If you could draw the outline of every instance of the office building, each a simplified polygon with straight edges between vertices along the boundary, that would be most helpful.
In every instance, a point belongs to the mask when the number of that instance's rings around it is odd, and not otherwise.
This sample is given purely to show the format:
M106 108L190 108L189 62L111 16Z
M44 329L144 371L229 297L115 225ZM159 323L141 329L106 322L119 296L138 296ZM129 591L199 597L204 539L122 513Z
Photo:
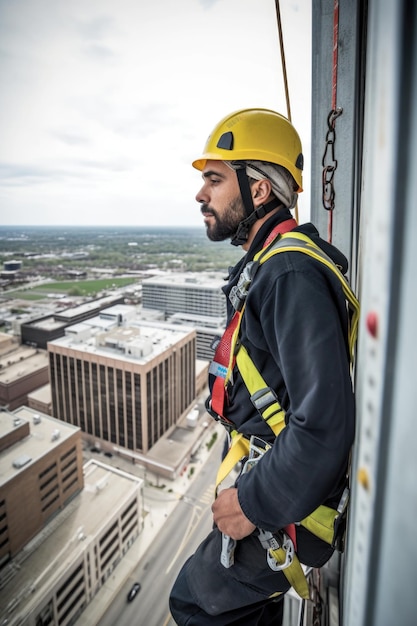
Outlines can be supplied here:
M120 305L103 310L98 317L67 328L65 336L48 344L52 398L52 414L60 420L79 426L93 445L97 440L104 449L111 451L122 448L132 452L132 459L145 455L164 434L174 427L180 418L185 415L195 401L196 391L196 332L189 327L145 322L138 317L135 307Z
M28 394L48 383L49 379L48 364L48 356L46 351L37 349L27 346L20 345L17 339L5 333L0 333L0 406L13 410L18 407L27 403Z
M71 307L49 314L43 315L34 319L26 320L20 325L21 343L41 348L46 350L48 341L64 336L66 327L94 317L98 315L100 311L108 307L123 303L125 296L118 294L114 294L88 301L76 306Z
M50 519L70 501L73 496L83 488L82 459L82 446L80 429L60 422L46 415L37 413L25 406L12 413L5 411L0 411L0 567L11 559L38 533L42 530Z
M186 325L195 328L196 332L196 346L197 358L202 360L211 361L214 355L214 346L217 340L222 336L225 329L225 319L206 316L181 313L177 313L168 318L168 321L173 324Z
M180 274L166 274L152 277L143 281L142 286L142 304L144 309L155 309L164 311L167 320L172 323L188 325L196 329L196 350L198 359L211 360L214 355L213 342L223 334L226 321L226 299L221 289L224 284L224 276L219 273L182 273Z
M143 308L155 309L164 311L167 317L179 313L191 314L206 317L226 319L226 301L221 289L225 282L224 275L217 273L193 273L168 273L143 280L142 285L142 302Z
M0 585L1 593L0 624L34 626L53 624L67 626L76 623L87 606L104 585L143 530L143 480L132 475L91 459L84 467L84 488L53 519L7 566L0 570Z

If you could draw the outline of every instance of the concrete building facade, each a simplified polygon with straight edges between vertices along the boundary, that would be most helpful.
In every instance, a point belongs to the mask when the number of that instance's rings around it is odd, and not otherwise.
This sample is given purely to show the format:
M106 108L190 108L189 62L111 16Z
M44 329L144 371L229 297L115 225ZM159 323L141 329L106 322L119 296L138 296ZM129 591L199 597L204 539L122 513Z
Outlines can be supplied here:
M171 429L193 404L196 394L196 333L193 329L156 323L142 322L136 315L135 307L121 305L104 310L98 317L67 329L66 336L48 344L53 415L62 421L76 425L94 441L99 440L111 451L113 447L124 448L145 455L162 435Z
M0 333L0 406L13 410L18 407L26 403L28 394L41 387L49 382L48 359L47 351L20 345L16 338L10 336L4 333Z
M0 413L0 567L12 559L47 523L78 492L83 488L81 432L79 428L61 423L57 420L45 415L36 413L25 406L12 413L5 411Z
M0 571L0 585L2 601L0 608L0 623L15 626L22 624L29 626L56 624L67 626L74 624L114 571L143 529L143 480L132 475L91 459L84 467L84 488L17 556L14 561Z
M44 413L47 415L52 416L51 390L49 382L48 384L43 386L27 395L27 406L38 412Z
M213 359L215 350L214 349L215 341L219 339L223 334L225 327L225 319L219 318L182 313L178 313L168 318L169 323L188 325L194 327L196 331L196 344L197 358L208 361Z
M226 321L226 300L221 288L224 284L224 276L218 273L179 273L160 275L144 280L142 284L142 305L144 309L156 309L164 312L167 320L175 324L190 325L196 329L197 343L196 342L197 359L211 360L214 355L213 342L223 334Z
M223 276L219 274L197 273L169 273L142 280L142 304L144 308L163 310L167 317L179 313L191 314L206 317L226 319L226 301L221 289L225 282Z

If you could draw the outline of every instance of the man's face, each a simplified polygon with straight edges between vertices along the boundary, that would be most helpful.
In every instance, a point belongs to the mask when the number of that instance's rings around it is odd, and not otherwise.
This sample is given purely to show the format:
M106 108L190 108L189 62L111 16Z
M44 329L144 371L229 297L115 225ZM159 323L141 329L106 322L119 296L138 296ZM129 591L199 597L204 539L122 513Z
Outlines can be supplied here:
M245 217L245 212L235 171L228 167L223 161L206 161L202 174L204 184L196 196L196 200L201 204L201 212L204 217L208 238L213 241L221 241L233 237L237 230L239 224Z

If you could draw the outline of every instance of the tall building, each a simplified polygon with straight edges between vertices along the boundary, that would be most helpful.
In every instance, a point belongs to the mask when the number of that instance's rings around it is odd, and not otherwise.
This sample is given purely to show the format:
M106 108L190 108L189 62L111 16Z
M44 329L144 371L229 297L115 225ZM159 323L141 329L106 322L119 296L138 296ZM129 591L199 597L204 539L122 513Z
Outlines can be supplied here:
M76 463L77 471L83 479L84 488L78 491L19 552L12 560L0 567L0 624L35 626L43 624L53 624L70 625L75 623L91 601L113 575L115 569L143 530L143 482L140 478L91 459L83 468L81 454ZM23 527L31 524L37 509L33 505L39 481L53 486L50 480L54 470L44 471L41 475L33 465L25 473L27 485L11 480L6 509L20 504L20 522L13 527L15 534L21 533ZM37 427L49 429L51 423L58 424L62 434L61 446L65 441L67 432L80 433L79 429L58 422L43 415L38 425L30 425L35 449L43 437ZM69 474L69 455L66 461L56 468L58 474ZM14 472L23 476L24 470L14 468ZM28 418L30 410L25 409L24 420ZM1 517L4 526L4 508Z
M211 361L214 355L214 341L222 336L225 328L225 319L206 316L182 313L178 313L169 317L167 321L173 324L179 324L193 327L196 331L196 344L197 358L202 360Z
M123 448L145 455L162 435L172 428L194 403L196 392L196 333L192 328L140 321L134 307L120 305L101 311L100 316L67 328L65 336L48 343L52 400L52 414L60 420L79 426L93 441L98 440L106 444L109 450Z
M71 498L83 488L82 459L82 446L80 429L60 422L48 416L39 414L26 407L22 407L13 413L6 411L0 413L0 568L18 553L36 534L40 532L51 518L68 503Z
M195 328L197 340L196 347L197 355L199 359L209 360L213 359L214 351L212 346L215 339L222 335L226 321L226 300L221 288L224 284L224 276L219 273L169 273L144 280L142 284L142 305L144 309L156 309L164 312L167 320L175 324L185 324Z
M224 284L224 276L219 273L205 273L169 273L142 280L142 302L143 308L155 309L164 311L167 317L179 313L184 313L207 317L226 319L226 301L221 289Z

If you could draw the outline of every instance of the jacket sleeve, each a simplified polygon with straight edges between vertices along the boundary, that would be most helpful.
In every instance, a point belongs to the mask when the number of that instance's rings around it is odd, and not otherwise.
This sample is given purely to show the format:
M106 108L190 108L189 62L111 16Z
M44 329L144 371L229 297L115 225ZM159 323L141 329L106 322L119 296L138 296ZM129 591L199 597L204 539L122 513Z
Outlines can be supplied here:
M350 450L354 436L354 404L346 345L346 308L343 294L337 282L315 262L300 262L287 252L283 268L276 276L270 270L262 276L247 303L245 330L246 339L253 353L252 358L259 363L268 385L275 389L278 379L285 390L287 425L269 450L249 473L241 477L238 486L239 501L245 515L260 528L272 531L302 519L335 494L346 470Z

